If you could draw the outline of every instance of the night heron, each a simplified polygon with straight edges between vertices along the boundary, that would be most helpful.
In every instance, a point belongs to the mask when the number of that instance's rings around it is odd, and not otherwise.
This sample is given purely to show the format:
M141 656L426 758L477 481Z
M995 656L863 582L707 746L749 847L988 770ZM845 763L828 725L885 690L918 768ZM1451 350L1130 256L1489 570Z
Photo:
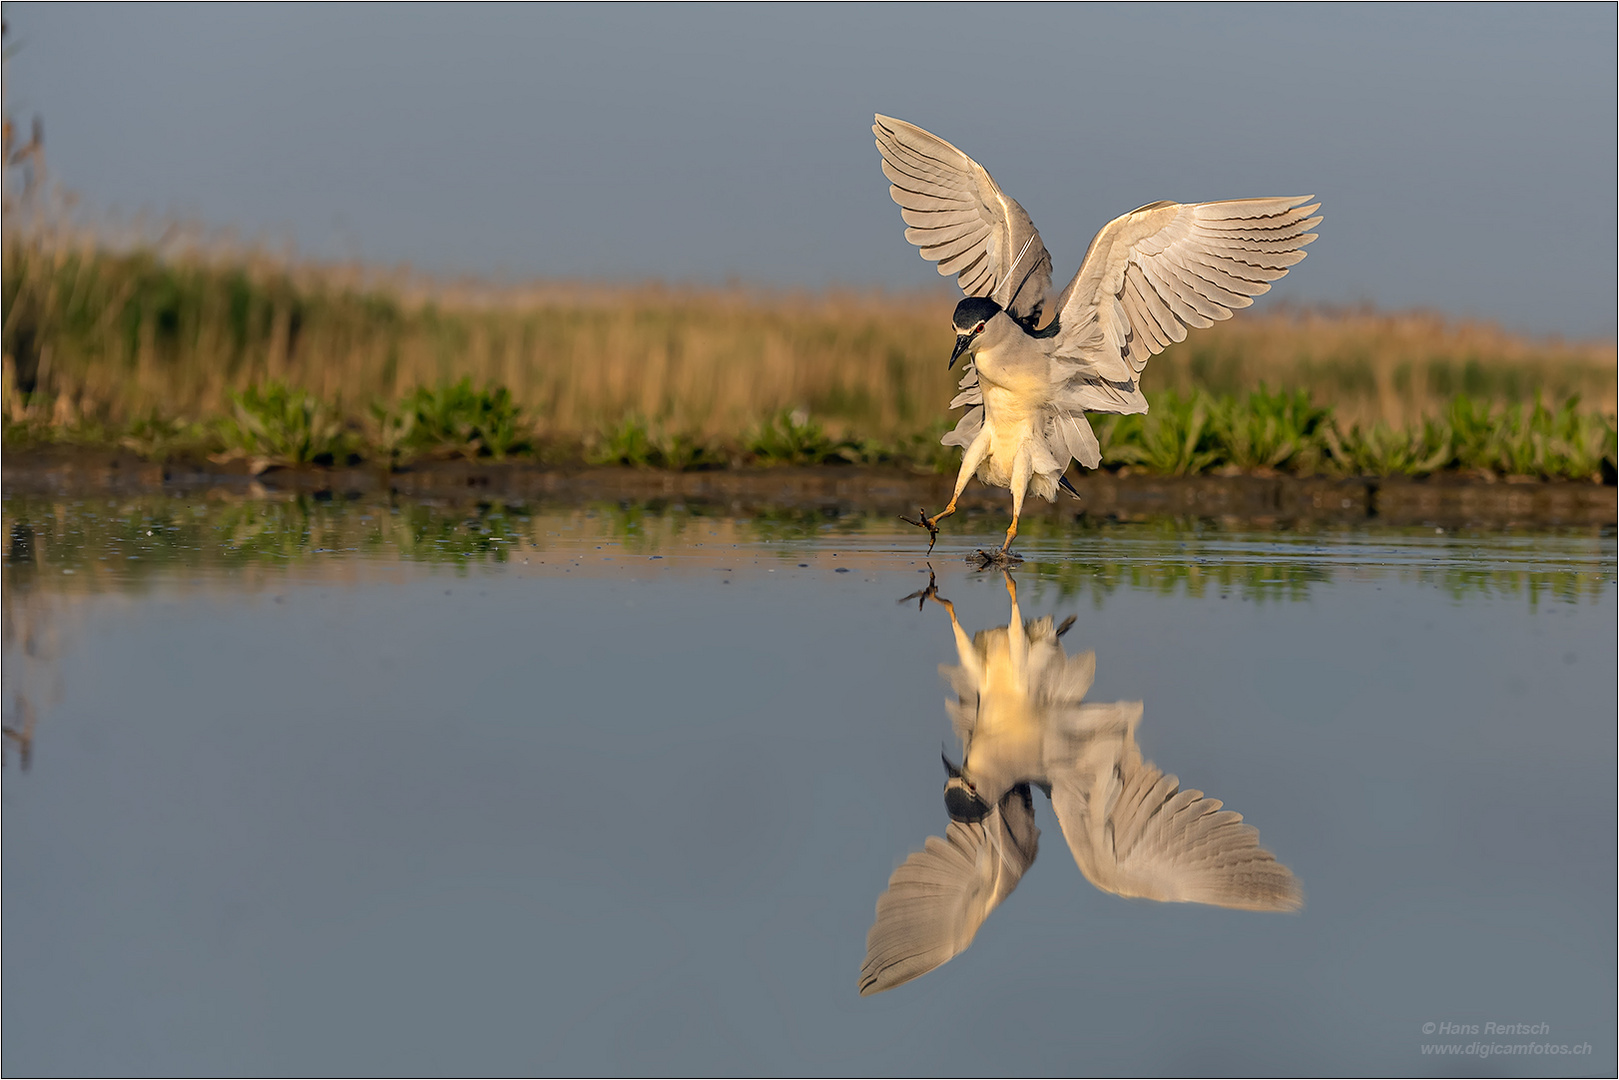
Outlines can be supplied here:
M1059 641L1074 619L1054 627L1051 616L1023 622L1013 581L1006 580L1013 604L1009 624L967 638L950 603L931 586L920 595L948 608L960 665L941 667L956 696L946 705L965 752L959 768L946 759L945 803L951 820L943 838L931 837L896 870L878 904L858 985L862 996L890 989L932 970L967 949L988 914L1012 892L1037 855L1039 830L1034 826L1034 786L1047 792L1066 842L1083 875L1099 889L1122 896L1267 911L1292 911L1303 905L1302 890L1290 870L1259 845L1258 831L1236 814L1144 760L1135 739L1142 703L1083 704L1094 678L1094 652L1068 656Z
M1011 488L1013 517L1000 550L984 557L1007 562L1025 497L1029 490L1053 502L1059 485L1078 497L1064 475L1070 459L1095 469L1102 454L1084 413L1144 413L1149 409L1138 380L1149 357L1250 303L1303 258L1320 219L1310 197L1266 198L1191 204L1157 201L1113 220L1095 236L1076 275L1055 301L1053 319L1040 325L1053 270L1051 259L1027 213L979 164L948 142L904 121L877 115L873 129L893 200L901 206L907 237L943 276L954 275L966 295L953 312L956 341L949 363L967 357L960 391L949 407L967 406L966 414L942 442L963 447L964 455L951 500L939 514L906 520L929 530L931 552L941 519L953 513L966 482L975 474L988 485Z

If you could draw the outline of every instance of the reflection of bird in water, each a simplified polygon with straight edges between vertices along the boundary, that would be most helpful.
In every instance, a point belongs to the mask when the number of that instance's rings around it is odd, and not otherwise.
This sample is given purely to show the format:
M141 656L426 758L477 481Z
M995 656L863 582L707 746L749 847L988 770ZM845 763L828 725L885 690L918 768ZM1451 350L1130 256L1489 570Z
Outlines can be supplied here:
M1302 891L1291 872L1258 844L1258 831L1233 812L1144 760L1135 739L1142 703L1082 704L1094 677L1094 652L1067 656L1059 640L1075 620L1054 627L1051 617L1022 621L1013 580L1006 577L1013 608L1009 625L966 637L951 603L930 587L920 595L947 607L961 664L942 668L957 698L946 705L965 752L959 769L946 759L945 803L951 820L944 838L932 837L895 872L878 903L859 983L861 995L880 992L924 974L965 950L988 914L1011 893L1036 856L1039 832L1033 822L1032 785L1048 793L1064 837L1082 873L1094 886L1121 896L1286 912L1302 906Z
M951 500L942 512L910 522L929 530L931 551L940 519L953 513L966 482L975 474L986 484L1011 489L1013 516L1002 547L984 559L1006 563L1027 491L1054 501L1059 484L1078 495L1063 477L1071 458L1092 469L1100 463L1100 447L1084 413L1146 413L1138 379L1149 357L1184 339L1188 328L1208 327L1247 306L1304 257L1319 218L1309 197L1267 198L1192 204L1157 201L1113 220L1095 236L1074 278L1057 299L1052 322L1039 326L1051 279L1052 261L1026 211L1000 189L987 171L950 143L904 121L878 115L873 128L893 200L901 206L908 239L945 275L955 275L965 295L952 316L957 339L949 364L968 356L960 393L950 405L969 409L943 443L963 447L964 456Z

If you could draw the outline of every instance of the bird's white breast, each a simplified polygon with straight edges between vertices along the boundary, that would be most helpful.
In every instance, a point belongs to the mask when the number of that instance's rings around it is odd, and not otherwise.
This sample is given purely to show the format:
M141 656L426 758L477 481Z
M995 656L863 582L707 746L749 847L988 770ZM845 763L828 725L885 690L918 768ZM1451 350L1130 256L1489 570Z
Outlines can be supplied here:
M988 466L996 483L1006 484L1001 474L1010 472L1012 459L1025 447L1038 428L1042 411L1049 402L1051 391L1050 361L1035 340L1018 333L992 345L978 349L974 357L984 400L984 423L991 442Z

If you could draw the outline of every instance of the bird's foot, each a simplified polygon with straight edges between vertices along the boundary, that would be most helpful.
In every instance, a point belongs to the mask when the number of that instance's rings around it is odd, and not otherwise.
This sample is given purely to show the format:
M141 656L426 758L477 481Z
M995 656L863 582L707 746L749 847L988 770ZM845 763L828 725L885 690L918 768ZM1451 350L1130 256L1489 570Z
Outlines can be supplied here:
M1022 557L1006 549L998 549L991 551L979 549L967 556L967 561L975 565L980 569L989 569L993 568L1006 569L1019 565L1024 561Z
M926 514L925 509L919 507L918 514L918 519L912 519L901 515L899 519L911 525L927 529L930 536L930 541L928 550L930 554L939 533L937 522L943 513L936 515L931 518Z
M918 611L922 610L927 600L937 597L936 579L931 565L929 565L929 583L927 587L901 598L900 603L915 599L918 603Z

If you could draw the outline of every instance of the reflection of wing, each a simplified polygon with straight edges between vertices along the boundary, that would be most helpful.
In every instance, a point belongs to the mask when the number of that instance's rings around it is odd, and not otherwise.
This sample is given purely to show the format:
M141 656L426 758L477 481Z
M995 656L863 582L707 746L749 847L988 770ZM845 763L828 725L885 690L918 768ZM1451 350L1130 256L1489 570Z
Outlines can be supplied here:
M1089 691L1094 680L1095 666L1095 651L1087 651L1070 656L1066 655L1057 639L1057 633L1052 630L1050 616L1031 624L1039 633L1031 633L1028 696L1043 705L1061 706L1079 703Z
M901 206L908 240L919 247L924 258L937 262L940 275L954 275L967 296L989 296L1019 320L1037 319L1051 282L1051 259L1024 208L1003 193L987 171L953 145L910 123L879 115L873 128L894 201Z
M979 824L950 823L945 838L929 837L923 850L912 854L892 875L888 889L878 900L875 922L868 933L867 952L859 980L861 996L884 991L927 973L967 949L987 915L1011 893L1036 856L1039 831L1033 823L1032 799L1028 785L1019 785Z
M1302 890L1290 871L1259 845L1258 831L1234 811L1221 809L1222 803L1195 790L1181 790L1177 778L1144 761L1128 736L1110 767L1095 754L1087 754L1087 760L1051 771L1051 799L1061 827L1081 872L1098 888L1123 896L1166 901L1182 901L1253 910L1295 910L1302 906Z

